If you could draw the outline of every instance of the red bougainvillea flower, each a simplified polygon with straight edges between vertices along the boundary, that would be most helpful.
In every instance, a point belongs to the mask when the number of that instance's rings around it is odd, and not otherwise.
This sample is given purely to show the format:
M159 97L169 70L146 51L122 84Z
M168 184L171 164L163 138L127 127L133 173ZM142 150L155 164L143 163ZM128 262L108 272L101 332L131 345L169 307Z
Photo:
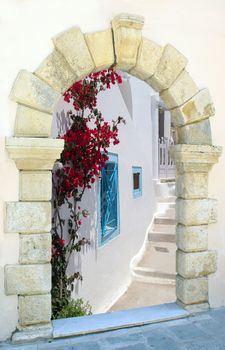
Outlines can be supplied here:
M96 108L97 102L97 96L99 92L111 88L111 84L122 83L122 77L112 69L92 73L86 78L81 81L76 82L64 93L64 100L68 102L72 101L74 106L75 111L80 112L74 114L69 111L69 115L72 121L72 125L62 138L65 140L65 146L61 156L60 161L63 167L59 174L58 192L61 199L66 198L76 198L80 201L80 196L86 188L90 189L96 180L101 175L101 171L108 159L107 150L111 144L116 145L119 143L118 134L118 124L125 121L122 117L118 117L117 120L110 123L104 120L100 111ZM89 109L89 115L84 114L84 109Z
M60 252L55 248L52 248L52 256L53 258L56 257L60 256Z
M65 240L63 239L59 239L58 244L62 247L64 247L65 244Z

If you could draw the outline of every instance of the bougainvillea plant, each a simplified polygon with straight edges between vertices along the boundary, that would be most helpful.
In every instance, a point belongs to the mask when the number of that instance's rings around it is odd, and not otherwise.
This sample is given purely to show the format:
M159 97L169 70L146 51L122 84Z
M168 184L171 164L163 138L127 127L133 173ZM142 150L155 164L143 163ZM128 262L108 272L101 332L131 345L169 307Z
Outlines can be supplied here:
M123 118L119 116L118 118L110 123L105 120L97 106L97 97L100 92L111 88L112 85L123 83L120 75L112 69L92 73L83 80L74 83L64 94L64 101L73 104L73 110L69 111L67 115L70 127L62 137L65 142L64 149L59 160L57 160L52 173L53 185L53 207L52 230L52 318L57 318L63 309L68 305L71 300L71 295L76 280L83 280L80 272L75 271L69 276L67 275L70 258L73 253L80 252L83 246L90 244L90 241L84 237L80 237L79 230L82 224L82 220L88 217L89 213L87 209L82 209L80 203L86 189L90 189L96 180L100 175L103 167L108 159L108 149L112 143L115 145L119 143L118 134L118 125L125 122ZM69 214L67 218L62 218L61 208L65 205Z

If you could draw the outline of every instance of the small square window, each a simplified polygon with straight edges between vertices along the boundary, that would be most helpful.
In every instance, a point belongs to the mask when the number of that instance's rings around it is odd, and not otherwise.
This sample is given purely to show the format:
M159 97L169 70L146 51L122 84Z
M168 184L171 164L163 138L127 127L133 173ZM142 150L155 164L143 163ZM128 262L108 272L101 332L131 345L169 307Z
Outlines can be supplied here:
M133 198L136 198L142 196L142 168L140 167L132 167L133 181Z

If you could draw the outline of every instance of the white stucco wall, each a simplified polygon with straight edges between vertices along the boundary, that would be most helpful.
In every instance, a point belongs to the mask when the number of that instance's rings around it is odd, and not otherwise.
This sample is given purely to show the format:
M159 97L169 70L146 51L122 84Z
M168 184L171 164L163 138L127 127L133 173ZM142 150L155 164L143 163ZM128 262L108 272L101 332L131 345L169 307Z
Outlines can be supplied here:
M188 70L200 87L207 86L211 92L216 108L216 117L211 120L214 144L225 146L225 124L224 120L225 112L225 100L224 96L225 86L225 47L224 43L225 35L225 0L166 0L162 1L148 0L141 0L137 2L130 0L85 0L81 1L73 0L0 0L0 41L1 45L0 56L0 104L1 108L0 125L0 240L0 339L8 338L15 328L17 321L17 297L4 296L3 271L5 263L15 263L18 258L18 236L5 234L3 226L3 205L5 201L18 200L18 173L14 164L8 157L4 148L4 136L13 134L14 119L16 106L7 99L14 80L19 70L23 68L34 71L51 49L51 37L70 26L79 25L84 32L100 30L107 27L112 17L121 12L127 12L144 15L146 20L143 34L161 44L171 43L185 55L189 61ZM210 278L209 285L209 300L212 307L225 305L225 188L224 183L225 153L223 153L219 164L214 167L210 175L210 193L218 199L218 223L210 227L209 244L210 249L217 249L219 254L218 269L215 275Z
M111 305L126 288L130 279L130 271L129 267L131 260L141 247L148 227L152 219L156 206L152 177L152 136L151 95L156 93L145 83L129 75L128 80L125 76L122 84L114 86L109 90L102 92L98 95L98 101L97 105L103 116L109 122L119 116L125 117L126 125L120 125L119 130L120 145L110 147L109 151L118 155L118 169L119 179L118 184L119 192L119 235L102 246L98 246L99 225L98 182L91 190L87 190L81 204L81 208L86 209L91 213L90 218L82 220L83 224L80 230L80 237L84 236L91 240L91 245L84 248L81 254L76 253L70 264L69 274L79 270L83 277L83 282L76 282L74 297L81 297L89 301L94 312L102 312L108 309ZM142 196L138 198L133 198L132 166L142 166ZM56 113L54 115L52 136L56 137L59 133L57 126L57 114L65 114L72 108L62 98L59 102ZM66 217L65 209L62 207L62 216Z

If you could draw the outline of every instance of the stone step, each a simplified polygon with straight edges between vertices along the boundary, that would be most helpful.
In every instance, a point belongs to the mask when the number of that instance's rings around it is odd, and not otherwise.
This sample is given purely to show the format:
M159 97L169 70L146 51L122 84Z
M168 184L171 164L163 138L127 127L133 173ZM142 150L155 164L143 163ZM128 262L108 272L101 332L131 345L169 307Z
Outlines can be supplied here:
M167 208L165 205L165 207L156 213L156 216L170 217L175 219L175 206L173 207L168 206Z
M146 244L144 253L142 257L138 263L133 269L136 274L138 270L142 276L147 274L152 277L161 277L165 276L170 277L175 275L176 271L176 244L169 242L150 242ZM153 274L157 272L159 274Z
M175 234L176 230L176 226L175 222L174 224L165 224L167 225L163 224L153 223L153 226L152 224L149 232L154 233L164 233Z
M152 242L175 242L176 240L175 231L176 233L176 225L166 225L154 223L151 227L151 228L148 234L148 240Z
M175 218L175 203L161 203L157 202L157 213L162 214L160 213L164 214L168 213L168 216L173 215Z
M169 273L159 270L153 269L155 268L144 267L136 266L133 271L136 276L138 275L144 277L152 277L161 279L174 280L175 282L176 274L174 273Z
M158 202L161 203L174 203L175 205L176 197L177 196L167 196L169 197L164 197L158 198Z
M160 181L162 183L171 183L175 184L175 178L161 178Z
M157 215L154 219L154 224L165 225L175 225L176 223L176 222L175 218L168 217L159 215Z
M149 276L141 276L140 274L135 274L134 272L132 276L133 280L139 283L144 283L154 285L160 285L171 286L175 286L176 284L176 279L174 278L157 277Z
M148 240L152 242L175 242L176 240L176 236L175 234L176 230L176 226L175 224L171 225L172 224L166 224L168 225L154 223L151 227L151 228L148 234Z
M170 243L176 242L176 238L175 234L163 233L155 233L149 232L148 236L148 240L152 242L172 242Z
M176 190L175 192L176 187L174 182L168 183L157 182L155 185L155 191L157 198L161 198L166 199L167 197L171 197L175 196Z

